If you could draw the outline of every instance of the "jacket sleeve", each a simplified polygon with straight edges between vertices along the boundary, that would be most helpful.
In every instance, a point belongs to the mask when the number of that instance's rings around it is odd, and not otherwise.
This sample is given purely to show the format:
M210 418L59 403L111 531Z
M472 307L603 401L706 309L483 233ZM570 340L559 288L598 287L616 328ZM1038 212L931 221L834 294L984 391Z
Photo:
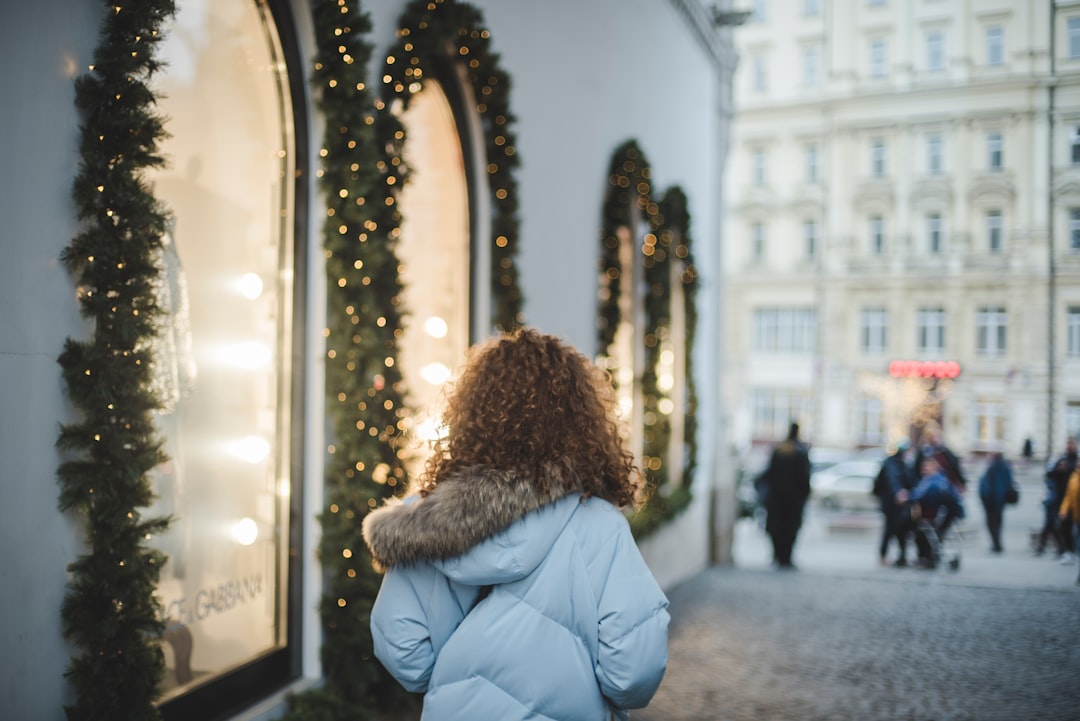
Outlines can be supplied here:
M390 569L385 576L372 610L370 623L375 655L389 672L409 692L425 692L437 658L443 646L461 622L474 601L478 588L456 586L429 563L420 563L413 566Z
M598 652L595 673L602 692L613 705L621 709L632 709L646 706L660 684L667 667L668 601L643 560L634 542L627 524L622 520L615 545L609 572L598 600Z
M1059 510L1059 517L1063 518L1070 517L1074 519L1080 516L1080 469L1072 473L1069 479L1065 495Z

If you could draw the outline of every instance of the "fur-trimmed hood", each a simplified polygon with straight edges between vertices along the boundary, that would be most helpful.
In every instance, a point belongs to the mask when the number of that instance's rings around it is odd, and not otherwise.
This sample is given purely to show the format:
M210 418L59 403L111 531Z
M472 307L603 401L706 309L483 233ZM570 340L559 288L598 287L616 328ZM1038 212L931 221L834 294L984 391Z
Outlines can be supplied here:
M527 516L578 490L574 482L557 474L548 476L548 489L542 492L536 484L514 472L475 466L443 480L424 498L414 494L403 500L393 499L384 506L367 514L363 522L363 536L376 563L384 567L407 566L422 561L441 562L461 556ZM541 546L548 535L533 527L528 535ZM546 522L541 525L557 534L568 519L562 518L553 525Z

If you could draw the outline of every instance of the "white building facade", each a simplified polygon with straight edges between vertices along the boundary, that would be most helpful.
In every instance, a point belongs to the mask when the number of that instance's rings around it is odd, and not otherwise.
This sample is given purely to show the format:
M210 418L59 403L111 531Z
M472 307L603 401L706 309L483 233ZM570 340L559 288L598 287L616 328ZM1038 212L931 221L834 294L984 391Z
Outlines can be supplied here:
M919 0L759 0L736 40L740 52L726 228L728 371L724 379L734 442L743 449L781 437L790 419L799 421L813 444L851 449L884 446L938 424L948 444L965 455L998 449L1017 456L1029 438L1037 455L1062 447L1065 435L1080 432L1080 247L1080 3Z

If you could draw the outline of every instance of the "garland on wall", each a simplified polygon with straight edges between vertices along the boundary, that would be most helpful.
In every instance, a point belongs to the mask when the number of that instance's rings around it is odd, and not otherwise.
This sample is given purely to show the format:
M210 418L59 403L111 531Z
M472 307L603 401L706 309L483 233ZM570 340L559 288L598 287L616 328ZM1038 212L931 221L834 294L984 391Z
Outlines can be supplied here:
M433 77L434 68L456 62L461 64L481 121L488 181L492 206L491 265L492 324L506 331L521 325L523 298L520 290L516 260L519 233L518 202L516 171L520 164L516 151L515 119L510 110L510 77L500 68L498 55L490 50L490 32L485 28L482 13L473 6L453 0L414 0L405 7L399 22L399 42L387 57L379 110L388 110L398 100L407 109L412 96L422 89L426 77ZM392 112L383 112L378 123L379 147L386 150L385 163L397 173L397 184L389 189L396 193L408 176L401 153L407 139L400 123Z
M370 19L357 2L322 0L312 7L317 49L312 80L315 103L326 121L318 181L326 203L323 230L327 279L326 378L329 445L319 555L324 574L320 613L323 635L321 654L324 683L320 688L290 697L287 719L309 721L356 720L367 710L391 709L415 703L375 660L368 618L382 578L373 569L361 532L362 517L405 486L406 472L395 446L405 417L402 379L395 360L402 332L401 293L395 249L401 218L390 188L400 180L397 167L381 161L375 127L380 121L365 81L372 48L363 36L371 30Z
M614 152L609 170L609 190L604 204L600 263L601 275L598 327L599 362L618 378L620 361L614 348L622 314L625 269L619 252L627 233L641 264L644 284L644 369L641 380L643 434L642 465L651 491L645 504L630 520L637 538L647 536L690 504L692 475L696 465L696 398L691 361L696 319L695 301L697 277L690 250L689 217L684 193L676 187L668 191L659 205L652 200L651 170L647 160L635 141L627 141ZM674 476L668 459L672 440L672 399L657 377L664 348L684 358L686 398L682 421L685 450L681 468ZM678 263L678 280L682 285L683 312L685 337L682 347L672 348L672 263ZM633 238L634 230L643 221L648 230L641 239ZM632 283L632 272L625 285Z
M169 519L141 515L154 501L149 472L165 459L154 424L154 411L162 406L151 385L151 346L157 334L155 320L159 312L155 292L166 213L144 179L144 171L164 164L157 145L166 134L148 81L161 66L154 56L163 25L175 12L173 0L142 0L121 5L107 1L93 66L76 80L76 106L80 113L80 165L72 188L81 228L61 257L76 281L81 313L94 324L89 341L68 339L59 360L70 397L83 420L63 426L57 443L67 458L58 468L61 510L77 512L85 521L86 552L70 565L69 589L61 610L64 633L76 648L65 674L74 688L75 702L67 708L68 718L77 720L152 719L160 717L154 704L165 669L160 642L164 631L163 612L154 594L165 557L147 542L168 527Z

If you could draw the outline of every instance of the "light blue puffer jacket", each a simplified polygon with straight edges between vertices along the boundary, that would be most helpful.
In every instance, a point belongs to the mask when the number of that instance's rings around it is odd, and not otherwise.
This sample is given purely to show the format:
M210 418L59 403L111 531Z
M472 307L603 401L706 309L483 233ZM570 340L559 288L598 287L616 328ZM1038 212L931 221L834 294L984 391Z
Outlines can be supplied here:
M515 720L604 721L627 718L626 709L645 707L658 687L667 666L667 600L640 556L622 512L606 501L571 493L553 500L531 496L532 491L506 476L486 477L483 483L444 481L426 498L377 510L365 520L365 537L376 559L389 567L372 612L371 623L376 656L407 690L425 693L422 721L511 721ZM523 511L505 527L488 535L487 531ZM447 554L465 544L467 549L454 557ZM484 586L491 592L477 602Z

